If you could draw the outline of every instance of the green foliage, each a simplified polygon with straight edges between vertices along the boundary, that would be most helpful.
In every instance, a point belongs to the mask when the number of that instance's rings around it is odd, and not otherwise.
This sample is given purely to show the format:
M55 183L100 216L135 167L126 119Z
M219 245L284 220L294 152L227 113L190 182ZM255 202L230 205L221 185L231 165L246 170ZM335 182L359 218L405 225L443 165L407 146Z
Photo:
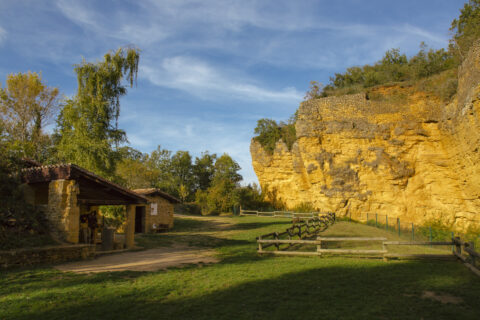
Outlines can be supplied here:
M238 194L239 202L242 208L248 210L271 211L275 209L270 202L265 199L265 195L261 189L257 184L253 183L253 184L238 188Z
M6 86L0 89L0 122L5 132L5 137L11 151L15 151L18 156L32 158L41 161L46 161L52 156L51 152L52 142L50 138L43 130L57 112L60 107L60 103L58 97L60 91L56 88L52 88L43 83L41 75L34 72L9 74L6 80Z
M230 212L233 206L239 203L238 191L239 183L242 179L241 175L237 173L241 169L237 162L232 159L228 154L224 154L215 161L215 170L211 185L207 190L197 189L195 196L195 201L201 208L203 214L218 214L224 212Z
M4 144L0 140L0 239L0 249L8 249L26 246L33 246L45 244L50 244L53 242L48 233L47 221L43 212L26 203L23 198L18 172L21 168L20 164L15 157L11 156Z
M323 97L322 93L322 89L323 85L320 83L316 81L310 81L310 87L306 94L304 98L304 100L308 100L315 99Z
M195 162L192 169L195 180L195 189L206 190L210 186L214 176L215 170L215 162L217 158L216 154L209 154L207 150L206 152L202 153L201 157L196 157Z
M420 51L414 56L408 59L406 55L400 53L399 49L392 49L386 52L383 58L374 65L366 65L362 67L354 67L348 68L346 72L342 74L336 74L330 80L330 84L325 87L321 96L340 95L355 93L363 91L368 87L395 82L423 79L456 67L458 63L452 53L442 48L437 50L429 48L422 42L420 46Z
M455 32L450 42L450 48L459 55L462 60L463 60L467 52L475 41L480 38L480 0L469 0L461 10L460 16L452 21L450 30Z
M290 211L301 213L307 213L316 212L319 210L310 202L303 202L292 208L290 208Z
M101 206L100 205L99 210L103 216L103 220L105 225L109 227L112 227L117 229L121 227L126 220L126 217L125 206L119 205L117 206Z
M74 163L106 177L114 177L115 167L120 158L117 148L119 144L126 141L126 133L118 128L118 119L120 112L120 97L126 94L127 90L122 80L126 79L131 87L136 79L139 60L139 50L132 48L125 49L121 48L114 53L107 53L104 57L104 61L96 63L83 62L75 67L78 81L78 88L76 96L72 99L68 100L58 119L57 137L59 157L66 161Z
M296 140L296 132L295 125L297 118L297 114L296 114L290 118L287 123L283 122L278 123L274 120L264 118L257 121L257 125L254 131L255 135L254 140L259 142L267 153L273 154L275 147L277 141L282 140L290 151L293 145Z

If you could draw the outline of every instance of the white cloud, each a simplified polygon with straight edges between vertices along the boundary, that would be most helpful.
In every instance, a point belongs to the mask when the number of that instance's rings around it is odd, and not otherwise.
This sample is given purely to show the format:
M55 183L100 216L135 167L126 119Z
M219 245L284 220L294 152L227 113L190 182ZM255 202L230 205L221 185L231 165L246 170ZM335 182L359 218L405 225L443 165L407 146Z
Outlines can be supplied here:
M253 84L237 74L228 74L217 69L198 59L182 56L178 56L164 59L158 67L151 64L143 64L140 74L142 74L153 83L158 86L171 88L181 90L194 95L203 99L212 100L228 97L243 100L268 101L284 101L297 103L301 100L303 95L294 88L285 88L281 90L272 90Z
M425 39L423 40L426 42L432 42L436 44L436 45L445 46L448 44L448 40L446 36L441 36L430 32L421 28L407 24L398 27L394 27L394 31L395 30L401 33L404 33L415 36L417 38Z
M6 30L1 27L0 28L0 44L1 44L5 41L7 37L7 33Z

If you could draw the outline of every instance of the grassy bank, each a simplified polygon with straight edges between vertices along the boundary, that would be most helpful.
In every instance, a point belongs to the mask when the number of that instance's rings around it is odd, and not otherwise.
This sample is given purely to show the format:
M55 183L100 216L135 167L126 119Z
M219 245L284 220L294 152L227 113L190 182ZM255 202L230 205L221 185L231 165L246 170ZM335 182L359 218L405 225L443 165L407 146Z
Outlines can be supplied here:
M479 319L480 279L458 262L414 261L394 261L386 263L379 259L335 258L258 257L256 253L255 236L287 228L290 221L267 218L238 217L233 218L177 219L175 229L168 233L141 237L138 242L148 247L169 246L178 243L215 248L221 260L218 264L198 266L194 265L155 272L123 272L82 275L60 272L50 267L4 271L0 274L0 319L230 319L422 319ZM326 231L330 235L356 235L383 236L382 231L368 226L343 222ZM395 235L388 233L387 238L395 240Z

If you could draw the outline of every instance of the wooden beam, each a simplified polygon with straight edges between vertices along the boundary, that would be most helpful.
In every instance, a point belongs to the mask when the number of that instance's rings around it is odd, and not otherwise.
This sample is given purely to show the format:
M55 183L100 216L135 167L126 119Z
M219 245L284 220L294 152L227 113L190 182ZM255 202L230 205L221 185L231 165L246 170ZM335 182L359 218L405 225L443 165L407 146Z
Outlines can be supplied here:
M339 253L353 254L383 254L389 252L385 250L363 250L343 249L320 249L316 251L319 252L324 253L341 254Z
M320 243L321 243L321 241L311 240L286 240L288 239L282 240L266 240L261 239L257 240L258 243L277 244L307 244L316 245Z
M320 255L316 252L308 252L282 251L262 251L257 253L264 254L285 255L298 256L316 256Z
M122 205L135 204L130 201L114 199L109 199L111 200L105 199L79 199L76 201L80 204L102 205Z
M403 254L389 253L384 255L385 258L394 258L415 259L432 259L447 260L451 260L456 258L453 254Z
M369 238L363 237L317 237L317 240L326 241L383 241L387 240L387 238L381 237L373 237Z
M384 245L454 245L454 242L450 241L446 242L437 242L421 241L423 242L417 241L386 241L385 240Z

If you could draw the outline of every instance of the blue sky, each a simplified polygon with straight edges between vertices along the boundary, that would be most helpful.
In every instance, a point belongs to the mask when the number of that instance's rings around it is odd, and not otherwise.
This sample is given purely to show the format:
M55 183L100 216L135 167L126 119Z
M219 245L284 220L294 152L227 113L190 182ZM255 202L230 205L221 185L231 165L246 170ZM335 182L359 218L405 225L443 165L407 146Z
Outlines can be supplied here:
M284 121L295 112L312 79L327 84L330 76L350 66L376 62L389 48L398 48L410 55L418 51L421 40L434 48L447 47L450 23L459 13L463 0L338 0L334 1L252 0L199 0L76 1L72 0L0 0L0 83L4 83L7 74L30 71L41 72L48 85L57 87L68 97L75 93L77 81L72 66L84 59L97 62L107 52L126 45L134 45L142 50L141 55L138 86L131 89L121 101L120 127L126 130L131 147L150 153L158 145L170 150L188 150L195 156L206 150L219 154L227 152L240 164L245 183L257 181L251 165L249 146L257 120L266 117Z

